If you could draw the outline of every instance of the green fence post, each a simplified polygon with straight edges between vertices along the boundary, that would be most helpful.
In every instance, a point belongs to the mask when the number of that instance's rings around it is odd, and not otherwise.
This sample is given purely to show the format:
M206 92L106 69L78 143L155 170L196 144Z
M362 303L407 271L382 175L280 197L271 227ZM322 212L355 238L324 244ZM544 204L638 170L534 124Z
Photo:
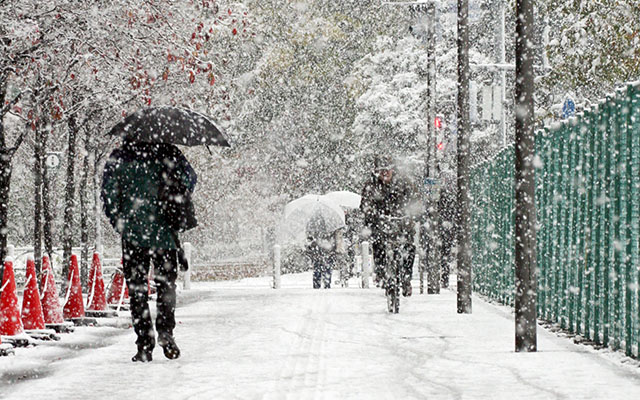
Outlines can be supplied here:
M637 133L640 132L640 84L635 84L632 90L631 107L630 117L632 136L633 179L632 183L632 203L633 209L632 216L633 220L634 242L632 251L633 261L633 265L637 266L640 261L638 255L640 252L640 135ZM635 331L636 357L640 359L640 271L636 267L636 306L634 315L636 323Z
M605 188L604 193L605 197L604 220L604 261L603 265L604 301L602 319L603 330L602 333L602 344L609 347L609 342L611 330L611 294L612 289L611 280L611 262L613 259L613 249L611 237L612 233L611 203L612 187L612 158L611 149L613 149L613 134L611 128L612 98L607 96L607 102L604 108L606 131L604 143L606 144L604 172L605 173L604 182Z
M560 284L558 290L559 303L558 318L561 328L566 328L567 314L567 297L568 292L567 279L567 269L566 265L568 260L567 242L569 229L569 223L568 219L570 204L570 179L571 173L569 163L570 148L569 129L569 125L565 122L561 131L562 144L561 163L561 172L560 185L562 192L561 196L562 200L560 203L560 217L559 258L558 263Z
M552 317L549 321L558 322L560 313L560 292L561 288L560 273L561 264L560 257L560 235L562 225L561 216L561 208L560 199L562 191L561 182L562 184L562 159L564 144L561 134L561 130L556 130L553 135L556 148L554 155L554 173L553 212L552 249L552 263L553 267L552 288L551 292L553 297Z
M575 254L576 232L576 200L578 189L576 184L578 179L578 137L577 130L578 122L577 118L571 118L567 124L568 156L568 167L567 196L565 204L567 215L567 220L565 224L565 236L566 260L564 264L566 273L565 296L566 302L565 313L566 327L569 331L574 332L576 295L575 291L577 286L576 279L577 274L575 270L576 260Z
M586 201L586 180L588 144L587 129L586 125L587 117L585 114L581 114L578 121L577 132L578 137L577 146L578 158L577 164L578 178L576 181L577 194L578 200L575 206L575 211L577 223L575 244L574 247L574 270L577 274L577 296L575 308L575 332L579 335L583 333L583 318L585 311L584 303L585 281L585 270L584 266L585 260L584 246L586 231L585 223L586 219L585 207Z
M632 285L633 279L633 222L632 218L633 210L633 165L632 148L631 113L633 90L633 86L629 85L625 88L621 114L621 130L624 140L624 164L625 178L623 182L625 189L625 215L624 226L625 236L624 273L625 276L624 283L625 296L624 300L625 318L625 331L624 333L625 353L628 357L633 355L632 347L633 341L632 333L633 329ZM637 287L635 291L637 293Z
M602 242L603 236L603 219L606 194L605 193L605 164L606 158L603 152L606 151L604 145L606 132L605 119L603 115L605 107L605 103L600 103L598 107L596 119L595 132L596 150L594 154L595 160L594 165L596 169L595 177L594 210L595 228L594 249L594 340L598 343L603 343L600 334L603 322L602 319L603 292L602 281L602 259L603 247Z
M594 115L591 109L585 113L585 136L587 141L587 145L585 163L585 183L586 195L584 207L585 232L584 247L584 262L582 266L585 274L584 293L585 298L584 303L585 310L584 325L584 333L587 340L591 339L592 335L591 329L591 325L593 302L593 287L592 283L594 275L593 270L593 243L592 239L594 230L593 227L593 220L594 179L596 168L594 163L595 141L595 137L593 129L594 123Z

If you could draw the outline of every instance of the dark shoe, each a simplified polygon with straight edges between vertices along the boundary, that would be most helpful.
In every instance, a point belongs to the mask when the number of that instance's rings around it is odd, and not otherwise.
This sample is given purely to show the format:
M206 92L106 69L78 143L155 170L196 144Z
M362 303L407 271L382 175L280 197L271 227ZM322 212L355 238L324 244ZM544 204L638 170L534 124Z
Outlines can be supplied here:
M138 349L138 351L132 358L132 362L151 362L152 360L152 351L149 350L145 348L146 349Z
M166 358L171 359L176 359L180 357L180 351L177 345L173 336L167 333L162 333L164 334L159 334L158 339L158 343L163 349L164 354Z
M407 281L403 283L402 290L402 295L406 297L410 297L412 294L412 286L410 281Z

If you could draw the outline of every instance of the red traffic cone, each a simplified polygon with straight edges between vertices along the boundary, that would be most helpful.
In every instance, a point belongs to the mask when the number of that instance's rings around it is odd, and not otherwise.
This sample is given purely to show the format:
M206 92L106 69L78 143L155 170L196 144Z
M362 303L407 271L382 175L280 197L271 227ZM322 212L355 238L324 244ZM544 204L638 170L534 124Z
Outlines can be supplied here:
M45 325L44 316L37 283L34 257L29 257L27 261L26 281L23 298L22 307L22 321L24 328L28 330L41 329L45 329Z
M127 284L126 286L124 276L121 269L117 269L113 276L112 280L107 297L107 303L113 305L117 305L123 300L129 298L128 289Z
M42 293L41 302L44 316L45 324L60 324L64 323L59 302L58 292L52 267L51 268L49 257L45 255L42 260L42 274L41 285Z
M89 277L89 297L87 310L91 310L102 311L107 309L107 305L105 295L104 281L103 278L99 253L93 253L92 268Z
M68 278L68 285L65 303L63 309L63 316L65 319L80 318L84 318L85 314L82 295L82 290L80 280L77 256L72 254Z
M20 316L20 311L18 305L17 291L13 266L13 260L8 256L4 264L3 284L0 293L0 335L13 336L24 333L22 322Z

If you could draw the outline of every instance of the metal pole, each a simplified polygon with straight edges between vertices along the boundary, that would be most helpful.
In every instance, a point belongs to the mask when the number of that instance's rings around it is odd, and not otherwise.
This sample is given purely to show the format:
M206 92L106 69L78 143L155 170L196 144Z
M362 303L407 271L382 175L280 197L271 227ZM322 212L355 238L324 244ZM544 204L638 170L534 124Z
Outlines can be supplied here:
M281 286L281 249L280 245L274 245L273 252L273 260L274 264L273 275L273 288L278 290Z
M537 350L536 317L536 243L535 170L533 164L535 153L535 144L533 128L534 107L533 34L533 0L516 0L516 84L515 88L516 106L515 183L515 234L516 238L515 257L515 350L519 352L523 351L532 352Z
M502 69L501 74L501 119L500 126L502 137L502 146L506 147L507 143L506 118L505 106L506 102L506 69ZM500 8L500 21L499 28L500 64L505 65L506 63L505 27L505 9L504 0L499 0Z
M100 178L98 174L99 159L98 154L98 149L96 149L94 153L94 173L93 180L94 178L95 201L94 205L95 227L95 249L102 249L102 237L101 216L102 210L101 206L100 185ZM102 254L102 251L99 252Z
M468 17L468 0L458 0L458 103L457 112L458 126L457 149L458 218L458 236L457 305L457 313L472 313L472 301L471 297L472 287L472 277L470 231L470 204L468 192L469 166L468 154L470 149L469 97L469 40Z
M371 271L371 260L369 256L369 242L365 241L361 245L362 269L362 288L369 288L369 279Z
M428 145L429 161L429 178L433 179L433 184L429 201L429 207L428 214L430 222L430 243L431 247L429 254L427 284L427 294L439 294L441 282L441 264L440 259L441 255L440 220L438 210L438 205L441 186L439 182L440 176L439 153L437 149L438 141L437 135L438 131L435 127L436 107L436 71L435 48L436 7L434 3L430 2L427 7L428 29L428 73L429 85L428 115L429 137Z

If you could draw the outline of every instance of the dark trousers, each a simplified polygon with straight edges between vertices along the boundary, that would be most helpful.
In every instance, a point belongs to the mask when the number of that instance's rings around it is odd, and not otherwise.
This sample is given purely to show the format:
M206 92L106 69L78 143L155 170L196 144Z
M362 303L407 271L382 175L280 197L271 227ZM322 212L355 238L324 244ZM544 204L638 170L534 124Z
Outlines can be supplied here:
M151 349L155 346L155 335L148 304L148 276L151 263L154 267L154 277L157 293L157 307L156 328L159 334L164 333L172 335L175 324L176 291L177 267L177 249L152 249L138 247L129 243L123 242L123 268L130 296L130 305L133 324L137 337L136 343L139 348L144 347Z
M397 256L403 259L401 274L402 281L410 281L413 273L413 266L415 257L416 249L413 244L404 244ZM385 278L385 271L386 253L384 240L376 240L372 242L372 249L374 261L374 271L378 280Z
M444 288L448 288L449 286L450 262L451 260L451 245L443 244L442 250L441 261L441 286Z
M313 273L313 288L317 289L321 288L321 284L323 284L325 288L330 288L331 284L331 279L333 262L329 257L317 259L312 261L314 270Z

